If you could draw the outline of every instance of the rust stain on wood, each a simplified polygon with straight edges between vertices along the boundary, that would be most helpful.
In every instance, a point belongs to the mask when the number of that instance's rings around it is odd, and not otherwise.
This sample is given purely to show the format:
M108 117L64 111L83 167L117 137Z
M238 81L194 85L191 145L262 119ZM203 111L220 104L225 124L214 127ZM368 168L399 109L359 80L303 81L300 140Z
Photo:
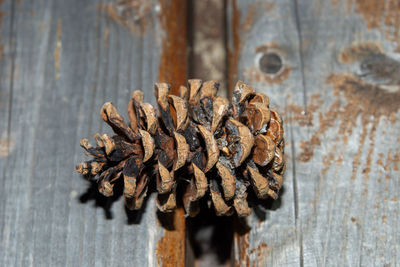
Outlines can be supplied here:
M333 126L335 121L337 118L340 105L340 101L338 100L330 105L327 112L323 114L324 113L319 113L319 127L315 133L312 136L310 140L301 142L300 147L302 151L298 157L298 161L299 160L303 162L307 162L311 160L314 155L314 151L316 147L321 145L321 138L320 136L324 134L327 130Z
M61 39L62 31L62 22L60 18L58 21L57 27L56 44L54 54L54 62L56 75L56 79L57 81L60 77L60 69L61 59L62 43Z
M8 156L12 152L14 148L16 143L14 138L10 137L11 138L1 138L0 141L0 158L4 158Z
M360 162L362 146L368 134L367 126L369 122L373 123L371 134L373 134L376 126L379 121L379 117L385 116L393 120L395 113L399 110L400 92L390 92L375 85L365 82L361 79L351 74L341 74L337 75L331 75L328 79L328 83L332 84L334 88L334 94L337 100L331 105L327 112L323 114L319 114L320 125L317 131L314 133L309 141L303 141L301 145L302 152L299 156L299 160L305 162L309 161L313 156L315 147L321 144L320 136L326 132L329 128L333 127L334 122L339 119L341 121L338 130L338 135L342 138L341 142L347 144L348 141L347 136L351 135L357 121L355 118L361 115L362 130L359 141L360 143L359 150L354 158L353 171L353 177ZM347 101L346 105L341 105L340 96L344 96ZM377 118L371 121L370 117Z
M356 62L362 61L371 56L383 54L383 49L380 44L372 42L366 42L364 43L357 43L353 44L348 47L344 48L340 53L339 56L339 60L341 63L350 64Z
M185 223L184 212L181 207L174 212L174 221L173 230L165 229L165 233L163 237L158 241L156 250L157 262L158 266L167 267L172 266L183 267L185 264Z
M361 76L365 79L370 79L379 84L392 87L392 89L399 89L400 83L400 79L399 75L400 71L400 62L397 60L387 55L379 44L371 42L364 43L356 43L342 50L339 56L339 61L345 64L358 64L361 72Z
M154 5L153 0L118 0L118 1L104 5L99 3L98 8L102 9L110 19L116 22L124 28L128 30L132 33L138 35L143 35L151 23L151 17L153 6Z
M104 47L107 48L109 47L109 40L110 34L110 30L109 26L106 26L104 32Z
M258 68L253 66L245 70L244 69L244 74L250 81L255 82L261 82L269 84L279 84L288 79L289 76L291 72L291 68L290 66L286 66L280 71L276 74L268 74L264 73Z
M249 4L249 9L244 20L241 24L241 14L238 8L236 0L232 0L232 5L231 3L232 11L231 28L232 41L228 49L228 86L230 97L232 95L234 84L238 78L238 67L242 45L246 38L248 32L251 31L252 27L257 19L262 15L269 12L275 8L275 4L271 2L259 1L253 4ZM287 74L291 70L286 70Z
M259 18L261 15L265 15L275 9L275 4L274 2L262 1L259 0L255 2L257 3L252 3L248 5L248 11L245 19L241 27L241 32L246 32L250 31L252 26L253 26L255 20Z
M173 0L175 1L160 0L159 3L161 8L161 12L159 16L160 23L162 28L166 34L162 41L162 50L159 68L159 82L168 82L171 86L171 90L172 94L176 95L178 94L179 86L186 83L187 67L187 55L186 50L187 50L186 17L186 9L187 2L183 0Z
M314 115L319 109L323 105L323 101L320 94L311 95L307 105L307 113L304 112L304 106L297 105L293 104L289 104L284 107L280 107L277 109L283 110L282 116L286 122L295 123L303 127L308 126L314 126ZM290 95L288 96L289 102L293 101L292 100L292 96Z
M368 154L367 156L365 168L362 171L363 175L365 175L367 181L369 178L369 174L371 170L371 166L372 158L375 148L375 136L377 128L378 121L378 117L374 117L370 131L370 142L368 150Z
M266 243L262 242L257 246L257 248L250 250L250 255L255 254L256 254L256 261L253 261L252 263L252 267L265 266L265 255L267 251L268 247L268 246Z
M400 91L392 92L383 89L379 86L365 82L362 79L350 74L341 74L337 75L332 75L328 78L328 82L334 86L335 94L337 97L340 93L347 99L347 106L351 106L349 115L353 114L355 115L366 114L369 116L373 116L378 117L385 116L389 117L397 112L400 108Z
M387 155L385 164L383 164L382 159L385 157L384 154L380 153L379 156L380 159L378 160L379 162L380 160L379 165L381 165L386 173L386 179L389 179L390 176L389 175L390 170L398 171L399 170L400 160L400 152L397 152L392 155L394 153L390 150ZM400 150L398 149L397 149L398 151Z
M310 161L313 157L315 148L321 145L321 137L328 129L333 127L335 122L339 121L337 136L335 143L345 145L348 143L348 138L356 127L358 116L361 120L361 131L358 148L356 154L353 159L352 177L355 178L361 162L362 151L364 143L369 136L370 144L368 150L371 156L375 146L374 139L375 133L381 117L385 117L393 123L396 119L396 115L400 107L400 91L398 85L399 84L397 76L400 71L400 63L393 59L389 58L377 44L371 43L362 43L353 45L344 49L339 56L340 62L347 64L360 64L364 70L367 69L368 75L357 76L349 73L333 74L328 77L327 82L333 86L333 94L336 100L332 103L327 112L319 114L319 127L308 141L303 141L301 144L302 151L297 159L304 162ZM339 162L340 158L334 158L329 152L323 159L325 172L329 168L333 161ZM371 168L370 166L372 161L371 157L367 157L365 167L362 171L365 178L368 179ZM370 60L381 60L379 67L376 67ZM393 87L390 91L384 86L391 85ZM385 84L377 84L384 78ZM346 104L343 103L342 98L346 99Z
M243 23L242 27L242 31L246 32L250 30L253 24L253 22L257 14L257 5L253 4L250 4L248 7L249 9L246 17Z
M235 256L235 267L242 267L244 266L248 267L250 266L249 249L249 237L250 233L249 232L242 235L238 233L235 233L234 236L237 246L237 252Z
M365 21L368 29L377 29L383 33L386 39L397 44L398 45L398 49L400 52L400 40L399 36L400 30L400 1L396 0L348 0L348 11L351 7L355 7L354 11L359 13ZM333 4L336 4L337 1L333 0Z

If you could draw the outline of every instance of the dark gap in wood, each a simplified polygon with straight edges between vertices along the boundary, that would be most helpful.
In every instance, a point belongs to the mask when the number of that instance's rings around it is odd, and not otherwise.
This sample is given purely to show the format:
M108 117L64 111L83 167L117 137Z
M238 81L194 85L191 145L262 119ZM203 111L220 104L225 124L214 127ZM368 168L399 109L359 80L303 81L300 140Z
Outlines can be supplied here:
M227 69L227 32L226 11L227 1L211 0L201 1L189 0L187 14L188 74L189 79L197 78L204 80L218 80L220 84L219 94L225 96L229 96L227 85L228 74ZM200 212L195 218L186 218L186 260L187 266L193 266L193 262L197 266L229 266L230 264L233 247L233 217L219 217L215 215L214 208L208 205L209 199L203 199L200 204L201 206Z
M220 81L219 94L227 97L227 87L226 76L227 62L225 9L226 5L226 1L214 0L195 1L191 0L188 3L188 9L187 13L188 17L187 23L188 51L188 79L195 78L204 80L216 80Z
M186 222L187 224L187 243L190 247L197 266L226 266L230 262L233 245L233 226L234 216L216 216L213 207L208 206L208 200L204 199L201 203L201 211L195 218L187 218Z
M189 0L187 3L187 12L186 10L187 18L186 17L187 25L187 30L186 34L187 38L187 75L188 79L193 77L194 62L193 58L194 58L193 44L194 40L194 27L193 23L194 9L194 0ZM187 219L185 221L186 226L185 228L186 232L185 239L185 244L186 248L185 251L185 266L193 266L195 262L195 254L194 249L190 240L191 240L193 235L190 224Z
M229 54L228 45L229 47L228 41L229 43L228 31L229 27L228 26L228 16L227 11L228 5L227 0L223 0L223 30L224 28L223 37L225 55L224 62L225 67L224 72L224 76L226 95L229 99L232 95L231 93L233 89L229 87L229 65L228 67L229 62L228 58Z
M195 63L193 59L194 59L194 48L193 50L194 44L194 33L195 27L193 19L194 17L194 9L195 5L194 0L189 0L187 3L187 34L186 32L187 38L187 47L188 45L187 52L187 69L188 79L194 78L194 65Z

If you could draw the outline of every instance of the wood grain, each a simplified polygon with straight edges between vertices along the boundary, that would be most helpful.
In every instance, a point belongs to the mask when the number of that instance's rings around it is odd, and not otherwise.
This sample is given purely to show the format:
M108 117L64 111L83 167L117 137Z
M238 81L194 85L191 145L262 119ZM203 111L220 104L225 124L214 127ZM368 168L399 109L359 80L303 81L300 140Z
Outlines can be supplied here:
M237 234L235 241L235 265L243 266L398 266L400 259L398 245L400 241L399 228L399 165L400 141L398 135L400 131L399 108L399 59L398 38L399 6L396 1L274 1L228 1L229 48L232 62L237 64L230 67L238 77L271 96L271 106L284 114L285 126L287 169L281 199L265 210L265 220L259 222L257 216L251 217L248 222L252 230L246 234ZM276 53L282 60L281 70L274 74L265 74L259 64L262 55Z
M1 4L0 47L1 54L0 103L0 176L0 266L156 266L158 261L156 253L157 242L164 236L164 229L158 226L154 199L149 200L143 213L126 212L122 199L107 199L100 196L94 188L74 171L74 166L84 158L78 142L81 137L90 137L95 132L111 133L98 114L104 101L112 101L123 115L133 89L142 89L145 94L145 100L154 102L153 83L158 80L163 38L168 37L166 29L159 25L163 10L157 1L141 1L139 10L129 6L129 2L91 0L21 1L4 0Z

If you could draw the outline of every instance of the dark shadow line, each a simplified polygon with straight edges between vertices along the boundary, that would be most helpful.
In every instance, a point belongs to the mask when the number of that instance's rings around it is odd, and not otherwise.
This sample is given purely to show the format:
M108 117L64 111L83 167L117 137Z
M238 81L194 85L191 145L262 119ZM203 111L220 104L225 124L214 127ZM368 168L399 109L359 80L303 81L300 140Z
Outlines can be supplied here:
M187 3L186 19L187 29L186 27L187 48L187 78L194 78L193 76L194 68L194 58L195 60L194 51L194 37L195 39L194 31L196 27L195 28L194 17L194 9L195 7L194 0L189 0Z
M298 7L298 0L293 0L294 6L294 11L296 27L298 37L298 41L299 45L298 46L298 50L300 62L301 73L302 79L303 95L303 99L304 111L306 115L307 113L307 96L306 83L304 69L303 45L303 40L301 27L300 22Z
M101 33L101 18L102 20L101 14L102 10L101 9L97 9L96 22L96 34L97 38L95 56L96 54L96 63L95 61L96 67L94 81L94 83L90 89L91 96L89 109L89 113L90 115L88 119L88 136L92 135L91 134L91 130L93 125L93 114L97 114L97 112L94 112L95 100L97 93L99 85L98 81L100 69L101 63L100 65L101 47L101 40L102 42ZM98 3L101 4L103 3Z
M301 229L299 229L299 219L298 221L299 215L298 193L298 189L296 173L296 153L294 135L293 129L293 125L294 124L290 123L290 131L291 153L292 168L293 184L294 203L295 217L295 222L296 232L298 232L299 236L300 258L300 266L302 267L304 266L303 249L303 243L302 238L303 240ZM293 121L292 114L291 112L290 115L290 121ZM288 114L286 108L286 114ZM287 107L287 104L284 105Z

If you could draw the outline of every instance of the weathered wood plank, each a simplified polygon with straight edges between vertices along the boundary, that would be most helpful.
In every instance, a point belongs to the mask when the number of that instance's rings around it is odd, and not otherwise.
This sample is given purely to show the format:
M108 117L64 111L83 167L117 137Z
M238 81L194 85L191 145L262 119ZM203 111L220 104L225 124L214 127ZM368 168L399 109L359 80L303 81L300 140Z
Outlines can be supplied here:
M99 111L104 101L112 101L124 114L132 89L144 89L146 101L153 101L153 83L159 79L159 64L164 52L163 42L170 30L159 22L166 12L170 12L168 4L144 0L138 10L126 4L117 5L117 1L44 1L9 1L2 2L1 44L4 48L4 56L1 62L0 134L2 152L8 145L9 151L0 157L1 177L0 210L0 265L9 266L90 266L94 265L105 266L154 266L162 263L165 251L156 256L157 241L164 236L164 231L157 223L154 199L150 200L144 213L126 213L122 199L115 202L102 198L92 190L88 190L89 184L74 172L74 165L82 160L83 154L79 146L79 139L84 136L89 137L95 132L111 132L100 119ZM175 251L183 259L184 247ZM184 232L184 227L170 234ZM179 16L179 7L173 15Z
M292 1L267 2L255 1L229 1L228 14L228 25L231 30L229 38L230 57L229 61L231 89L237 79L241 79L255 87L259 91L265 92L271 99L271 106L275 108L278 103L285 103L289 88L283 88L280 84L280 80L285 78L286 72L290 73L286 82L290 84L297 84L301 79L301 73L292 71L289 66L300 66L300 58L295 48L298 47L298 37L296 31L294 17L288 14ZM260 208L265 215L265 220L259 224L257 215L248 219L248 224L252 227L251 231L244 235L235 234L235 263L240 266L252 265L260 257L259 266L293 265L299 261L301 253L301 241L297 226L298 222L298 210L296 181L292 169L294 165L289 162L282 194L280 199L275 202L270 209ZM247 72L252 72L255 64L260 58L260 52L256 53L257 49L262 51L268 50L271 45L277 51L287 54L285 65L288 65L281 75L271 79L271 85L262 84L257 80L246 76ZM286 140L290 139L288 126L286 122ZM300 89L297 94L302 95L301 84L299 84ZM285 151L290 155L291 151L289 146ZM277 108L280 112L284 110ZM284 21L281 16L285 17Z
M272 105L284 114L287 145L286 152L288 164L283 192L277 209L268 210L266 220L259 224L254 216L250 221L252 231L236 240L235 252L242 250L242 257L236 257L236 263L245 266L289 266L303 265L310 266L397 266L400 260L398 245L400 241L399 226L399 184L400 122L399 118L400 96L398 77L400 70L398 37L400 18L398 1L268 1L246 1L229 2L231 35L229 43L231 49L231 76L237 66L237 76L270 96ZM281 59L284 65L278 73L271 74L278 62L271 59L269 63L259 63L262 55L275 52Z

